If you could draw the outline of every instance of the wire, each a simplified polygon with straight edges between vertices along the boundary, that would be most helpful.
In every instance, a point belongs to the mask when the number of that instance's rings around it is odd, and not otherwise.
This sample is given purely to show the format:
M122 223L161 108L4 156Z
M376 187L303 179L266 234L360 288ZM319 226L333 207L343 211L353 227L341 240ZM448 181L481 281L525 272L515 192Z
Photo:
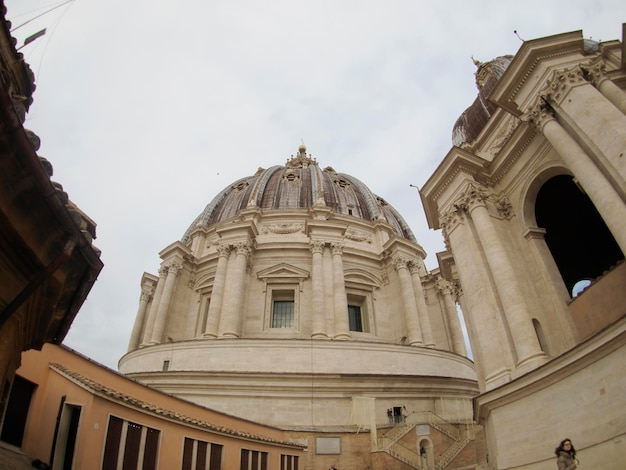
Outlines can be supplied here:
M73 2L75 0L68 0L56 6L32 18L21 24L10 30L11 34L12 33L23 26L27 24L28 24L36 19L41 17L60 7L69 3Z

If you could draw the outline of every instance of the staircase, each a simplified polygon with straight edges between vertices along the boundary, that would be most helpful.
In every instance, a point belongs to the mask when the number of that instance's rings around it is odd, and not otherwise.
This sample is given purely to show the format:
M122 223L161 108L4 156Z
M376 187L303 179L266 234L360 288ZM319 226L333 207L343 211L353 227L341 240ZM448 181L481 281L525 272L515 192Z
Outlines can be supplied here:
M378 439L376 448L371 451L384 451L395 458L416 469L420 469L422 464L422 459L418 453L399 444L399 440L418 425L426 424L439 431L449 437L454 441L450 447L440 454L435 463L435 470L441 470L445 469L473 438L471 431L467 428L460 431L458 427L446 421L437 415L431 412L424 412L420 413L413 413L406 417L405 421L397 424Z

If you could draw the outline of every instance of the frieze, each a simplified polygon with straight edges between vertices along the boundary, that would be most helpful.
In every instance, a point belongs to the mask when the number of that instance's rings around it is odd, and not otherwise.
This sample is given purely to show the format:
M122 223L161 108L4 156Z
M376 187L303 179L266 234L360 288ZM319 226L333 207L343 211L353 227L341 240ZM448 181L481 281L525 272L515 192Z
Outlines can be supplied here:
M372 237L368 234L354 230L350 229L351 230L347 230L344 236L348 239L359 242L363 242L372 243Z
M274 224L267 224L262 227L262 232L266 234L268 233L281 234L288 234L300 232L304 231L304 224L288 223L278 223Z

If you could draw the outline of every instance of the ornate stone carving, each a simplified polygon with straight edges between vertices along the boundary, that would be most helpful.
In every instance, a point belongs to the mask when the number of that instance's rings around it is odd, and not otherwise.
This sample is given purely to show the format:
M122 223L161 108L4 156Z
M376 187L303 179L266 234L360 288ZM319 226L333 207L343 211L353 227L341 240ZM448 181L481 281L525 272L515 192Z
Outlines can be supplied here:
M606 73L606 65L600 56L588 64L580 64L579 67L582 73L584 79L591 83L596 88L600 86L600 84L609 78Z
M488 153L491 158L495 157L500 151L506 142L507 142L518 127L520 125L521 121L517 118L509 114L506 118L506 123L504 126L500 127L493 141L489 147Z
M337 255L342 255L343 251L343 244L338 242L331 242L330 245L332 254L334 255L339 254Z
M170 274L170 273L176 276L180 275L182 272L183 268L182 264L176 261L172 261L167 265L168 275Z
M574 66L574 67L553 71L543 88L540 90L539 95L543 96L547 101L551 101L558 104L572 87L587 83L582 69L578 66Z
M263 234L269 232L277 234L287 234L301 232L305 229L303 224L289 223L278 223L272 224L264 225L262 229Z
M493 198L494 200L494 204L500 215L506 219L510 219L514 215L512 205L509 199L505 195L501 195Z
M311 240L310 245L310 249L312 253L323 253L324 248L326 244L326 242L319 240Z
M347 230L345 234L345 238L355 241L359 242L363 242L372 243L372 237L369 235L365 233L350 229L351 230Z
M218 244L216 248L217 252L218 252L218 256L223 257L228 257L230 252L230 247L227 245L222 244Z
M537 131L541 133L543 132L543 128L547 122L555 119L554 112L543 96L539 96L534 105L530 107L528 111L521 116L522 121L527 123L533 127Z
M411 261L409 258L402 256L395 256L392 261L394 267L397 271L401 269L408 269L409 266Z
M234 244L234 250L235 248L237 255L242 254L246 256L247 258L251 253L251 247L249 242L238 242Z

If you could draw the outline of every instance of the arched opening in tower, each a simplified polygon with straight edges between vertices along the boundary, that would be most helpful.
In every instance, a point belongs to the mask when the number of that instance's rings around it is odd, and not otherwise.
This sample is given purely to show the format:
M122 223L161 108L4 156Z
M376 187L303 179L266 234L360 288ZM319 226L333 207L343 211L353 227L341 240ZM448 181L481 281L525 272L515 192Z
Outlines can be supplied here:
M575 296L575 288L585 281L590 281L599 277L617 263L624 259L624 255L595 207L589 198L569 175L559 175L548 180L540 189L536 199L535 210L537 225L546 230L545 240L558 268L570 295Z

